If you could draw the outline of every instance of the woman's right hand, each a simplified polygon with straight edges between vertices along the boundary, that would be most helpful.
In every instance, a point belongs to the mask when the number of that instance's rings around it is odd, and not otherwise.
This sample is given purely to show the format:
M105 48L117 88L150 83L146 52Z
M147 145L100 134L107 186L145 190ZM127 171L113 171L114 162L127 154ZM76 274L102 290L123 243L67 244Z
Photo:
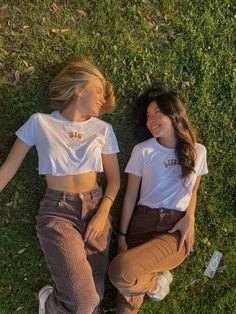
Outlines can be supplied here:
M126 238L123 236L119 235L118 238L118 243L117 254L123 253L124 252L128 250L127 245Z

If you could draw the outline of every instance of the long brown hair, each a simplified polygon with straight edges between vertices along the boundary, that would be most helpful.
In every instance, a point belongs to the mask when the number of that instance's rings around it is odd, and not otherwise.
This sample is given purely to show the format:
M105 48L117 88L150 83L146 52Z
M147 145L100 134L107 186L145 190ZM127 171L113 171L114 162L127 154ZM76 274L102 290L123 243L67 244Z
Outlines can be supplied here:
M139 140L141 135L143 136L142 140L152 137L146 126L147 116L147 109L150 103L154 101L157 103L158 107L162 113L169 117L172 123L177 141L175 151L178 162L181 167L182 173L181 178L187 178L193 172L195 172L194 167L195 169L196 153L195 149L196 139L196 131L192 126L188 118L185 105L174 93L165 91L163 88L159 88L151 87L143 93L139 95L136 102L137 104L136 129Z

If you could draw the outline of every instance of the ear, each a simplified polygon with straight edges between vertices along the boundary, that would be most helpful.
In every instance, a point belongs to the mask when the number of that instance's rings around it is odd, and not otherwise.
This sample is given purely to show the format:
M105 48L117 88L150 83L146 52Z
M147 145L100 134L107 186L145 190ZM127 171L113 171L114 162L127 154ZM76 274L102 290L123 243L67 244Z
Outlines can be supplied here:
M75 88L75 96L79 98L80 98L83 88L79 86Z

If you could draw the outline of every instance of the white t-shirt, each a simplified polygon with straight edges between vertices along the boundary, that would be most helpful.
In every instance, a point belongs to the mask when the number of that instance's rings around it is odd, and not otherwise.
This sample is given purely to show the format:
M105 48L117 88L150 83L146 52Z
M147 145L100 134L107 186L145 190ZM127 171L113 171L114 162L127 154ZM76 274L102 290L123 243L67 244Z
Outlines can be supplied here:
M51 174L55 176L72 175L93 171L98 172L103 172L102 154L111 154L119 152L117 141L111 125L97 118L92 117L85 121L81 122L70 121L65 119L59 111L55 111L50 114L37 113L32 115L29 119L16 133L17 137L27 144L31 146L35 145L38 152L39 160L39 164L38 168L39 174Z
M186 211L191 198L192 192L197 176L201 176L208 173L206 157L206 148L202 145L197 143L195 148L196 150L197 156L195 168L196 173L192 173L188 179L184 180L180 178L181 172L181 167L178 163L175 152L175 149L169 149L159 144L155 138L151 138L135 146L133 150L125 171L127 173L142 177L140 196L138 204L147 206L153 208L160 208L175 209L181 211Z

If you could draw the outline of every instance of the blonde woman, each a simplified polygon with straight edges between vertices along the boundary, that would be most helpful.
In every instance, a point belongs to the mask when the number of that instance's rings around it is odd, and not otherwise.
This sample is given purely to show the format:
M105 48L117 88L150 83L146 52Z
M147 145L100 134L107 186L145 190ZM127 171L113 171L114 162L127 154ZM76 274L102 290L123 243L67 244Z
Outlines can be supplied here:
M49 100L51 107L55 109L51 114L36 113L16 132L17 138L6 160L0 168L0 192L14 176L31 147L36 146L39 159L39 174L45 175L47 186L46 194L40 203L40 207L37 217L37 234L55 287L47 285L39 291L39 314L73 313L84 314L98 313L100 303L103 297L104 289L104 278L108 263L108 252L111 230L111 218L109 212L120 185L119 167L117 159L118 147L116 138L111 125L97 118L101 113L113 111L114 103L114 96L112 87L104 78L96 66L85 60L75 58L61 71L51 83L49 91ZM104 195L97 182L97 173L104 171L107 179Z

